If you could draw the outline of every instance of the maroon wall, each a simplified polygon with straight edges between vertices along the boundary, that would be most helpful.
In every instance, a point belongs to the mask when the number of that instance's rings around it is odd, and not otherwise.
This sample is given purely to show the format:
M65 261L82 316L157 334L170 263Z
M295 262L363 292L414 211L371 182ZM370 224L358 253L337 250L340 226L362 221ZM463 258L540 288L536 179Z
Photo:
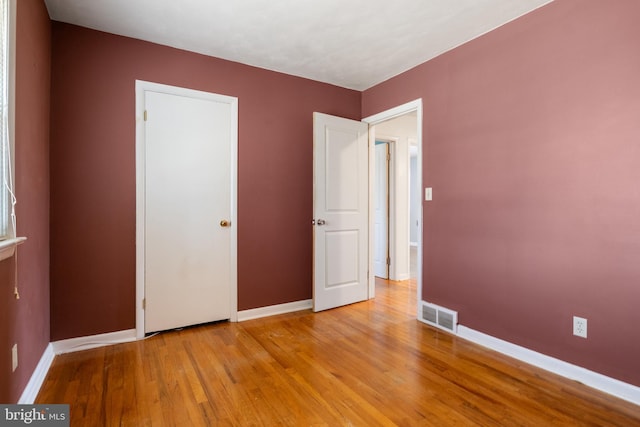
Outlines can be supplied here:
M239 97L238 289L240 310L283 303L311 298L312 138L312 112L317 111L359 119L361 96L358 92L218 59L60 23L53 22L51 169L51 209L52 269L51 308L52 340L135 328L135 79L144 80Z
M459 311L460 324L636 385L640 385L640 343L636 329L640 321L640 165L640 25L640 2L633 0L599 1L563 0L551 4L363 93L363 117L420 97L423 101L424 187L434 187L434 201L424 204L424 273L423 298ZM588 340L572 336L572 319L574 315L588 318Z
M18 248L18 281L21 299L15 300L13 293L15 258L0 262L0 358L0 403L17 402L49 342L49 128L50 73L51 55L51 27L47 11L42 0L18 0L17 5L16 55L15 151L15 187L18 203L16 207L18 236L28 236L28 241ZM15 372L11 373L11 348L15 342L19 346L19 366Z

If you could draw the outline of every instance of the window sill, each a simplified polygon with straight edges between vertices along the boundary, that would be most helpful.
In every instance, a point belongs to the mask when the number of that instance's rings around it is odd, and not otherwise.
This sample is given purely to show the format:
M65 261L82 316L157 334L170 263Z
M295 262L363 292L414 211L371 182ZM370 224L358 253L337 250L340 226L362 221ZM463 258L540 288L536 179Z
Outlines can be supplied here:
M2 241L0 241L0 261L8 258L14 255L17 245L22 244L28 238L24 237L19 237L17 238L13 238Z

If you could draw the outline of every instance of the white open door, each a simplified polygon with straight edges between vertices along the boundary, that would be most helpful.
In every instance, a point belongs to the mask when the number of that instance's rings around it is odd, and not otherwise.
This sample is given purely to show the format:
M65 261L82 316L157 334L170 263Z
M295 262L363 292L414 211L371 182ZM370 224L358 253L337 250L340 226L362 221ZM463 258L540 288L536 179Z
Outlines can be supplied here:
M141 92L144 104L144 137L140 151L140 183L142 222L140 232L141 277L144 283L144 332L149 332L232 318L236 310L234 303L236 274L235 190L234 182L237 111L237 100L230 97L145 83L150 88Z
M384 279L389 279L389 171L389 161L390 157L389 143L376 143L375 148L375 165L373 190L374 198L374 246L374 252L373 256L375 276Z
M369 249L368 210L369 206L368 167L368 124L314 112L314 235L313 239L314 257L313 310L318 311L328 309L368 299L368 273Z

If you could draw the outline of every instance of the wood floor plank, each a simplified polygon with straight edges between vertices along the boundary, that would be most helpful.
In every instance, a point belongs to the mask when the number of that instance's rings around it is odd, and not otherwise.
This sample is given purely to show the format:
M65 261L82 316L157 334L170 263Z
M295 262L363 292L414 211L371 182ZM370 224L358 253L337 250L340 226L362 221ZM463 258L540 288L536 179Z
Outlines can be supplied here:
M71 404L71 426L455 426L640 426L640 407L494 352L418 322L415 318L416 300L415 282L376 281L376 299L320 313L306 311L237 323L217 323L162 333L140 341L56 356L36 402Z

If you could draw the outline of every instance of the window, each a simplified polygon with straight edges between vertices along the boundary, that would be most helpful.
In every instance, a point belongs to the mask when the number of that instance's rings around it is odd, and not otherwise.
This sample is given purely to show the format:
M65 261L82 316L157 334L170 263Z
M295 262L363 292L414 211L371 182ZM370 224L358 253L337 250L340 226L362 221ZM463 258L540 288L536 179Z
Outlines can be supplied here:
M3 240L14 237L13 215L12 214L14 201L11 165L12 167L9 119L10 115L9 89L10 63L10 31L11 17L9 7L10 0L0 0L0 110L0 176L1 180L0 203L0 240Z
M15 201L13 190L13 162L11 154L13 148L12 144L13 132L14 88L13 84L15 73L14 69L15 13L16 0L0 0L0 261L14 255L17 245L25 241L26 237L16 238L16 224L14 211ZM15 262L15 297L19 298L17 286L17 262Z

